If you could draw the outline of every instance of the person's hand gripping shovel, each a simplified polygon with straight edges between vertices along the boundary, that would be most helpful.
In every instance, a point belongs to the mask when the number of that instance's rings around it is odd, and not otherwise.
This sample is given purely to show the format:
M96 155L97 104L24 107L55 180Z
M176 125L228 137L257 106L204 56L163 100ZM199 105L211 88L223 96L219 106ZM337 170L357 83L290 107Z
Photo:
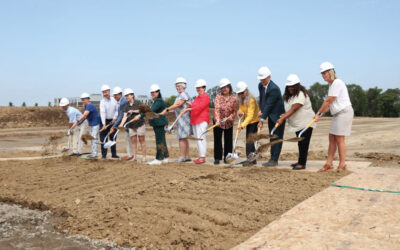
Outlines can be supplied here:
M314 119L309 123L307 124L305 128L301 130L297 137L295 137L288 139L287 139L283 141L294 142L298 142L303 140L305 138L300 136L310 127L315 123L315 119ZM320 116L321 117L325 114L323 113L321 113Z

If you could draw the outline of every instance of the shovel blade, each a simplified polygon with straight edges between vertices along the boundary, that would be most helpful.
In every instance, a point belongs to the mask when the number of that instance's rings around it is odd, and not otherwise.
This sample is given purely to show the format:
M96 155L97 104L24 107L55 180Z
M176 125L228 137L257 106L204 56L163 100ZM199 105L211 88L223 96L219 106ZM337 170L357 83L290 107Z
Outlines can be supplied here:
M228 153L225 159L226 161L230 163L231 162L239 158L238 154L234 153Z
M109 148L115 145L117 143L114 141L110 141L104 144L104 148L108 149Z
M253 161L257 159L259 155L260 154L257 154L253 152L249 154L247 158L248 158L248 161Z
M303 137L293 137L295 138L291 138L284 141L291 142L298 142L303 140L305 138Z

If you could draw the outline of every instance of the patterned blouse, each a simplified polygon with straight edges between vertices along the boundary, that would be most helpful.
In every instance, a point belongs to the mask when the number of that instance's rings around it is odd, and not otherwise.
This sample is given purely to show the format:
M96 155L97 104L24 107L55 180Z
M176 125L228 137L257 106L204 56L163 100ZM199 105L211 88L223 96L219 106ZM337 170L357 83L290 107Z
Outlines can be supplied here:
M238 108L238 104L236 96L232 94L227 97L225 97L221 94L217 94L214 104L215 107L214 112L214 118L215 122L219 122L225 119L226 118L228 118L226 122L221 124L220 127L223 129L227 129L232 127L234 122L235 117L237 113Z

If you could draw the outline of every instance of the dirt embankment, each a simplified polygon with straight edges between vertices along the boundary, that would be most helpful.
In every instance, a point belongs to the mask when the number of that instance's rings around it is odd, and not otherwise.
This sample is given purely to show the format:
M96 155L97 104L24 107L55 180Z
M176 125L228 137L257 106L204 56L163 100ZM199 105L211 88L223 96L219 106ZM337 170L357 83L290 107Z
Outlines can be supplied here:
M0 128L13 128L36 127L63 126L64 126L68 123L68 119L65 113L61 108L57 107L0 107Z
M91 161L67 157L33 161L23 163L15 161L0 163L0 201L21 204L28 207L45 210L49 209L62 218L58 224L59 229L67 229L69 234L82 234L94 239L107 239L123 246L134 246L139 248L162 249L188 248L203 249L227 249L243 241L283 213L305 199L322 190L336 180L347 174L346 172L316 173L270 169L258 167L238 169L210 166L196 166L192 164L169 164L161 166L149 166L137 163L109 161L105 160Z

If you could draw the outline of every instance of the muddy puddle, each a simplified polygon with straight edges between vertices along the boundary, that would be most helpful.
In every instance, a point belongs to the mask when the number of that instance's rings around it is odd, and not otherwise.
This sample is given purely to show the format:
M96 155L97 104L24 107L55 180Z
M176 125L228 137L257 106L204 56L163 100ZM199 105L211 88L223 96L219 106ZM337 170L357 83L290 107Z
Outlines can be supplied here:
M57 249L62 250L66 249L70 250L91 249L128 249L126 248L118 248L116 244L91 239L85 236L67 236L64 234L57 232L52 221L53 220L51 212L47 211L44 212L22 208L17 205L12 205L0 203L0 249L42 249Z

